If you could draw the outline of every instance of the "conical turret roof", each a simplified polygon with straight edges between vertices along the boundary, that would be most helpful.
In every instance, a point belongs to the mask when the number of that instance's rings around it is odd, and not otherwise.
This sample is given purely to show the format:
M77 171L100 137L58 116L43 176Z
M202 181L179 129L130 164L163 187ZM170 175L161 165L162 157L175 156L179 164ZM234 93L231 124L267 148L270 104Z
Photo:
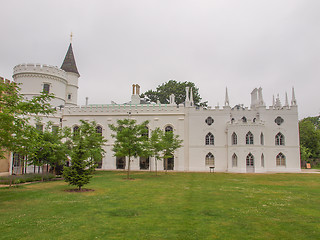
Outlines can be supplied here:
M68 49L68 50L62 65L61 68L63 70L67 72L72 72L78 74L80 76L79 72L78 72L74 56L71 42Z

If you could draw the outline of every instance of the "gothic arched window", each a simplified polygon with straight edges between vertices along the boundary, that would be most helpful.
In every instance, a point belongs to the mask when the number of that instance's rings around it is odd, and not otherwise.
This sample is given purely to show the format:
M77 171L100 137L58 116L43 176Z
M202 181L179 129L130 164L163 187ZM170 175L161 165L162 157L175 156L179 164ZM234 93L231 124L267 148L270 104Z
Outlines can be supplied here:
M249 153L246 158L246 165L249 166L254 166L254 156L250 153Z
M237 167L238 158L236 154L234 153L232 156L232 167Z
M214 145L214 137L212 133L208 133L205 138L205 145Z
M261 159L261 167L264 167L265 166L264 159L264 154L262 152Z
M247 118L243 116L242 119L242 120L245 124L247 122Z
M284 154L280 152L276 157L276 166L286 166L286 158Z
M246 144L252 145L253 143L254 145L254 138L253 134L249 131L246 135Z
M98 134L102 135L102 127L101 126L97 126L96 129L96 133L100 133Z
M169 125L165 127L165 132L173 132L173 127Z
M263 145L264 145L264 135L261 131L260 138L260 144Z
M275 137L275 145L285 145L285 141L284 136L283 134L279 132Z
M146 125L144 132L143 130L142 136L146 139L148 139L149 135L149 129Z
M210 151L206 156L205 160L205 164L206 166L209 165L214 165L214 157L212 153Z
M233 145L237 145L237 135L234 131L231 137L232 146Z
M73 133L75 134L79 133L80 129L79 130L79 125L78 127L77 125L73 127Z

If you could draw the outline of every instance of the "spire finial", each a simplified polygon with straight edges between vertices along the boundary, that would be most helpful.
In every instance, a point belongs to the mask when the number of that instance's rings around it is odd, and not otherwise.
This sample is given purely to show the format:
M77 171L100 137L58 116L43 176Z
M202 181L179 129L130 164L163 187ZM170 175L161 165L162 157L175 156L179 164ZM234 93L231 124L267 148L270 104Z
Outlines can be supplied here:
M226 86L225 100L225 106L229 106L229 100L227 88Z
M71 31L70 38L70 43L72 43L73 33Z
M292 97L291 104L292 106L296 106L297 104L296 100L295 95L294 87L292 87Z
M192 107L194 103L193 96L193 91L191 86L190 91L190 103Z
M285 94L285 107L289 107L288 96L286 91Z

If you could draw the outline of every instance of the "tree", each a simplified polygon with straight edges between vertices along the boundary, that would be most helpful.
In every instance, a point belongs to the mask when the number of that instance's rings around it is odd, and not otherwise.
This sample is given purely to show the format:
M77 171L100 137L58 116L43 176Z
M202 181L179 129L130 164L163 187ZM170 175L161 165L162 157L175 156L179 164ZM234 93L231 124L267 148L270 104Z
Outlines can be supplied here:
M33 144L29 144L33 147L26 153L28 156L28 163L34 165L42 167L42 177L44 173L44 166L49 165L53 170L57 170L60 174L60 170L66 161L69 152L68 143L62 140L66 138L70 131L66 128L62 129L53 125L51 122L48 122L44 130L44 131L34 128L33 133L29 138L30 141L33 141Z
M302 160L308 161L310 157L311 158L315 159L320 157L320 129L318 128L319 124L319 123L315 118L319 119L318 117L312 118L309 117L302 120L299 123L300 142L301 150L302 155L301 156Z
M174 151L179 148L181 147L181 142L182 144L183 140L180 140L178 135L173 135L175 134L171 131L166 131L162 136L162 137L161 141L163 150L162 153L162 157L165 161L166 167L166 171L167 173L168 165L168 158L172 158L174 155Z
M162 141L163 131L159 128L157 128L151 131L151 135L149 141L149 146L150 156L153 156L155 160L155 164L156 176L157 174L157 161L162 159L161 158L160 156L161 154L162 149L163 151L163 145L161 139Z
M144 121L144 122L140 124L136 124L136 120L130 119L126 119L122 120L117 120L117 125L110 124L109 127L115 134L110 135L116 140L114 144L113 149L115 156L122 157L128 157L128 164L127 179L130 179L130 168L131 158L141 156L147 156L148 152L146 148L147 144L146 143L147 139L145 138L145 134L147 131L147 127L148 121Z
M16 83L12 82L9 83L0 81L0 157L4 156L2 151L6 150L11 152L24 153L27 148L29 143L28 139L30 132L30 128L28 125L32 116L33 117L39 115L47 115L56 111L52 108L49 102L54 97L52 94L42 93L38 96L36 96L29 100L24 99L20 92L20 88Z
M164 159L166 166L166 172L168 168L168 158L170 158L174 156L174 152L179 148L180 148L183 141L179 139L179 135L175 135L172 131L163 132L160 128L157 128L151 132L151 136L149 140L149 147L150 155L154 156L155 159L156 173L157 176L157 161L163 159Z
M106 141L102 135L96 131L97 126L96 122L88 122L80 119L81 124L78 131L73 133L67 140L67 143L70 147L71 166L65 166L63 170L63 176L66 182L67 182L71 185L74 185L78 187L79 191L81 191L81 187L89 182L91 178L96 166L95 162L98 158L102 158L105 152L103 146Z
M169 102L169 96L174 93L176 103L179 104L184 102L186 97L186 93L185 88L188 87L192 88L194 104L197 105L203 106L207 106L207 102L201 102L201 98L199 93L199 89L197 88L193 82L179 82L175 80L171 80L159 86L158 86L155 91L151 90L146 91L145 93L141 94L141 97L145 97L151 101L156 103L158 99L162 104L168 104Z

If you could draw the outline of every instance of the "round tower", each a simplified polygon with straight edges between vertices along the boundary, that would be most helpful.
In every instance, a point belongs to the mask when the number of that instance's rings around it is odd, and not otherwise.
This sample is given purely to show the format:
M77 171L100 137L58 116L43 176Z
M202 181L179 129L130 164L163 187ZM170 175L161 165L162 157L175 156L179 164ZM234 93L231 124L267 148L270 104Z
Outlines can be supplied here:
M79 72L78 72L72 48L71 42L61 68L53 66L37 64L21 64L14 67L13 74L13 78L19 85L20 83L21 93L26 97L24 98L30 99L34 96L39 96L41 92L46 92L54 94L55 98L50 102L53 107L70 106L77 106L78 90L78 79L80 76Z
M65 104L66 89L68 84L67 78L67 74L65 71L54 66L35 64L21 64L14 67L13 72L13 78L16 83L20 84L21 92L25 97L25 98L30 99L35 96L39 96L41 92L46 92L55 94L55 98L51 100L51 104L55 107L60 106L64 106Z

